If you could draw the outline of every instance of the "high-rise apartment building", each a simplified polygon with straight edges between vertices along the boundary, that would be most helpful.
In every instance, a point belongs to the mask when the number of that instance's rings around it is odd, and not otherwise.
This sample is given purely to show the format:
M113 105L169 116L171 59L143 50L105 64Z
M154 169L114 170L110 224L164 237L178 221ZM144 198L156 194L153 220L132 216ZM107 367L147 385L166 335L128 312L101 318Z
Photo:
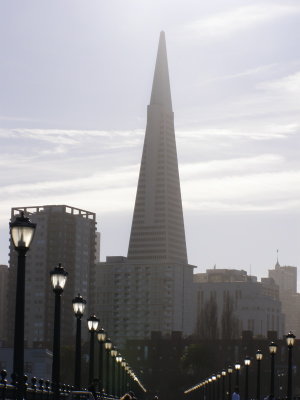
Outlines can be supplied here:
M35 236L26 257L25 318L25 338L28 347L43 347L51 345L53 334L54 304L54 294L51 286L49 272L60 262L68 273L68 279L62 297L61 338L62 344L68 344L69 340L75 333L75 319L72 307L72 300L79 292L87 301L87 312L94 312L96 237L96 215L88 211L64 205L46 205L33 207L19 207L13 208L11 218L23 211L37 226ZM17 255L11 244L10 249L10 267L9 280L10 294L10 312L14 310ZM10 332L13 333L13 316L11 316Z
M296 336L300 336L300 293L297 293L297 267L291 266L280 266L278 259L274 269L269 269L269 277L273 279L279 288L279 295L282 305L282 309L285 316L285 324L287 332L292 331Z
M107 257L107 261L99 264L97 268L97 305L103 324L113 338L120 344L126 339L145 338L150 336L151 331L159 331L163 334L169 334L173 331L180 331L186 334L191 334L193 330L193 266L188 265L183 217L179 176L174 127L174 116L172 107L165 38L163 31L160 36L150 103L147 112L147 124L138 184L128 252L128 257Z

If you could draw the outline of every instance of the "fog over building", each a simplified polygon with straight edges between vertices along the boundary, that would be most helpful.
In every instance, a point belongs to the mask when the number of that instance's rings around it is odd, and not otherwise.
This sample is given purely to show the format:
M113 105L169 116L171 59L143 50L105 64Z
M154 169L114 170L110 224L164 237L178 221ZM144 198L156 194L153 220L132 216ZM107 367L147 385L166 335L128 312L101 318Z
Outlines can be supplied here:
M37 226L35 236L26 257L25 316L25 342L28 347L52 347L54 311L54 295L50 281L50 271L60 262L68 273L66 285L62 295L61 318L61 338L62 344L70 344L69 339L75 335L75 319L72 306L72 300L79 292L87 301L87 312L94 312L94 299L96 240L96 215L88 211L64 205L47 205L31 207L17 207L12 209L11 219L22 210ZM9 304L10 315L9 337L13 338L14 326L13 327L14 316L17 259L17 255L11 243L10 252L9 285L10 289ZM87 329L83 329L84 336Z
M163 31L160 37L150 102L147 112L147 124L133 217L128 253L128 257L107 257L106 262L99 263L97 269L97 307L104 326L119 345L127 339L146 338L150 336L151 331L160 331L164 335L176 330L190 335L193 330L193 304L192 291L194 266L188 265L183 217L179 176L174 127L174 116L172 107L165 38Z
M229 269L208 269L205 273L195 274L194 279L196 288L197 308L197 325L196 332L197 336L204 338L212 338L233 339L241 337L243 331L252 331L254 336L267 337L268 331L277 331L279 338L285 333L284 316L282 312L278 286L271 278L263 278L261 282L257 282L257 278L252 276L248 276L246 271Z
M282 309L285 315L285 325L287 331L292 331L296 336L300 336L300 293L297 293L297 267L291 266L279 266L278 258L274 269L269 269L269 277L272 278L279 288L279 294L280 300L282 304Z

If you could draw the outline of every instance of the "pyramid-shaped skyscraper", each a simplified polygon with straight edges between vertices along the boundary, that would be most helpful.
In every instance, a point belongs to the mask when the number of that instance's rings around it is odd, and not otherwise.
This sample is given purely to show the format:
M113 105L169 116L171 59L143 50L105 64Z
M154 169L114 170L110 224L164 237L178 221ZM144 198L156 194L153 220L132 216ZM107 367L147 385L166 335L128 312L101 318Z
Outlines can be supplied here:
M147 124L141 164L127 258L113 255L97 265L97 294L98 312L104 327L115 341L122 346L127 339L140 339L149 337L152 331L158 331L164 334L169 334L173 331L179 331L190 335L193 331L193 266L188 264L186 246L181 195L174 126L166 47L165 34L161 31L150 102L147 112Z
M162 32L160 38L154 76L150 103L147 114L147 124L134 213L128 253L128 260L151 260L155 262L178 262L187 263L187 257L179 175L174 128L174 116L172 107L165 38L164 32Z

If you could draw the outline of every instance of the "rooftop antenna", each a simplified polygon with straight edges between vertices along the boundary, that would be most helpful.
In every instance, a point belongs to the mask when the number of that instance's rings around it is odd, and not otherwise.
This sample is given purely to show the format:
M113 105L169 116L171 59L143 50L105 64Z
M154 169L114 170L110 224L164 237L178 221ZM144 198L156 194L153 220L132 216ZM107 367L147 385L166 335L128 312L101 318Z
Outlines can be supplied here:
M250 263L250 276L249 274L250 278L252 275L251 271L252 273L251 268L252 267Z
M277 261L275 267L280 267L280 265L278 259L278 254L279 250L277 248Z

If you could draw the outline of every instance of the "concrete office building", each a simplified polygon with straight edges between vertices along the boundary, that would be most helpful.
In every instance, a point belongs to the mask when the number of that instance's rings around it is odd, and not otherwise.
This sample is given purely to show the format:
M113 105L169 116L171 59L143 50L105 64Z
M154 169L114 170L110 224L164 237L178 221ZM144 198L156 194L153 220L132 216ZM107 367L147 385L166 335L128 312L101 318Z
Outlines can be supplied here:
M279 338L285 333L284 318L279 297L279 289L272 279L264 278L258 283L256 277L247 275L246 271L229 269L209 269L205 273L193 275L196 289L197 315L197 323L196 334L203 338L213 338L233 339L241 337L242 331L252 331L254 336L267 337L268 331L277 331Z
M160 37L151 96L147 114L147 124L138 184L129 245L127 257L108 257L106 262L97 265L97 307L104 326L112 337L121 345L126 339L147 338L153 330L168 334L174 331L181 331L186 334L193 333L193 300L192 296L193 280L193 266L188 264L187 257L175 137L175 136L165 39L163 31Z
M273 279L279 288L279 295L282 305L282 310L285 315L285 323L286 331L292 331L296 336L300 336L300 295L297 291L297 267L289 266L280 266L277 258L277 262L274 269L269 269L269 277Z
M25 312L25 339L28 347L51 347L53 334L54 302L54 294L51 286L49 272L60 262L68 273L68 277L62 298L61 338L62 344L70 344L69 340L75 335L75 319L72 307L72 300L79 292L87 301L87 318L89 312L94 312L96 236L96 216L91 212L64 205L47 205L32 207L21 207L13 208L11 218L23 211L31 220L37 224L36 232L30 249L27 254L26 267ZM10 311L14 311L17 255L11 244L10 251ZM13 337L13 316L10 317L12 322L10 327L11 337ZM82 329L85 336L86 330Z

